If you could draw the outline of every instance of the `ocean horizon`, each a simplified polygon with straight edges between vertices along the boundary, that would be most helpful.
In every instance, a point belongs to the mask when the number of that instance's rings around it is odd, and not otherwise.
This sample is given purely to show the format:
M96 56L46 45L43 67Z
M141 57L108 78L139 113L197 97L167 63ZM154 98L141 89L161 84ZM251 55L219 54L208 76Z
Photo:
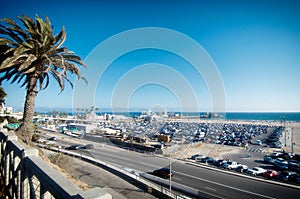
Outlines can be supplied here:
M214 118L216 119L235 120L258 120L273 121L300 122L300 112L227 112L225 113L217 113L218 117ZM112 112L106 111L108 112L99 112L95 113L98 115L105 114L124 115L123 116L131 117L138 116L142 114L142 112L135 111L129 112ZM204 112L167 112L170 114L181 114L182 116L199 117L204 115L208 113ZM69 115L73 115L81 112L76 112L74 113L69 113ZM208 118L206 119L210 119L212 118ZM201 118L204 119L206 118Z

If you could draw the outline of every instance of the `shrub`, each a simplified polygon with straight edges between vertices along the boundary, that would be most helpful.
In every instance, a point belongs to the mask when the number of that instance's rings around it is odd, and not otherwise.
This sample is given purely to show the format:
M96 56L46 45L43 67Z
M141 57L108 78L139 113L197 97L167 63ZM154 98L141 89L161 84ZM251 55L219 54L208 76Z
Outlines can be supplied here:
M31 141L33 142L37 142L40 138L41 137L37 134L35 132L32 136Z

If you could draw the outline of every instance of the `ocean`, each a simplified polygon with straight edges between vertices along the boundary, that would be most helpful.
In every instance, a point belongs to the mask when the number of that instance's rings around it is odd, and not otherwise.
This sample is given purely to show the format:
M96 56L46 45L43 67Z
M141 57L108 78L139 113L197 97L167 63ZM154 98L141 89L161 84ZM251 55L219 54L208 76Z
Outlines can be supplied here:
M228 113L223 114L225 113L217 114L219 115L223 118L227 120L258 120L279 121L287 121L300 122L300 112L250 112L226 112ZM184 116L198 116L203 115L206 113L188 112L182 112L184 113L180 113ZM132 117L141 115L141 112L131 112L129 113L113 113Z
M261 112L257 113L252 113L246 112L248 113L238 112L228 112L230 113L226 113L226 117L225 118L229 120L260 120L279 121L300 121L300 113L296 112L295 112L281 113L283 112L277 113L274 112L270 113L265 113Z

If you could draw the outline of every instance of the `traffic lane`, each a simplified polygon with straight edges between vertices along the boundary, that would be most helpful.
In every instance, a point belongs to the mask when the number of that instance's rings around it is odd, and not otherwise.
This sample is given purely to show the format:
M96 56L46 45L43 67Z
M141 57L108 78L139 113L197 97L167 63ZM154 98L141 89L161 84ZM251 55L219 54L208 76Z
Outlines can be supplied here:
M267 182L263 182L255 180L234 175L228 174L199 167L195 167L190 165L185 165L183 168L182 164L178 164L174 163L171 167L176 171L185 171L178 173L182 175L180 182L187 181L187 182L192 180L190 186L197 189L201 189L203 187L198 185L199 181L207 181L215 184L216 185L221 185L226 188L231 187L233 192L237 192L239 188L245 192L255 193L266 196L276 198L289 198L299 196L300 190L278 185L272 184Z
M174 177L172 178L174 182L185 184L187 186L192 187L213 197L224 198L234 198L232 199L239 198L247 199L254 198L271 199L276 198L266 194L262 194L255 192L248 191L247 189L240 188L228 186L229 185L219 183L199 177L197 177L178 172L174 172Z
M186 171L188 165L185 165L179 162L175 163L173 161L173 167L175 171L174 177L172 179L176 182L198 189L198 190L214 197L227 198L254 198L252 197L261 198L273 198L264 195L249 191L236 188L233 188L229 186L218 183L213 182L203 178L197 177L176 171L176 167L180 167L184 167L182 170ZM126 157L120 156L120 154L108 154L104 151L95 151L97 157L103 160L104 159L107 161L112 162L118 165L122 165L128 167L140 170L146 172L152 171L157 168L162 167L166 162L162 164L155 159L154 161L142 161ZM210 170L204 172L215 172Z
M214 195L219 194L220 197L233 198L238 198L241 196L247 196L247 198L253 198L254 196L260 198L277 198L278 196L281 198L285 198L285 196L291 197L295 197L295 195L299 194L299 190L295 190L288 188L254 180L210 170L204 168L187 165L178 161L174 161L172 164L172 168L175 172L174 181L192 187L209 194ZM150 173L157 168L168 166L168 160L163 158L147 157L134 153L126 152L122 154L112 151L111 150L109 155L106 150L96 152L98 157L107 161L122 165L142 171Z
M95 150L90 150L90 152L95 159L98 159L102 161L109 162L122 166L130 167L130 168L149 173L152 173L153 170L164 167L167 164L167 160L159 158L152 156L146 157L148 156L136 156L133 154L124 153L123 155L122 153L115 151L111 151L108 154L108 150L101 150L93 149Z
M122 165L139 170L150 173L157 168L166 167L169 165L168 159L163 157L150 156L129 151L113 146L98 144L97 146L102 153L97 155L101 160L105 159L107 161L112 162L119 165ZM176 161L172 163L174 171L183 171L187 178L179 179L180 183L183 181L188 181L193 176L197 177L197 173L200 173L202 178L206 175L205 179L214 179L214 182L220 183L229 186L233 187L237 186L244 190L248 190L251 192L257 192L261 188L263 189L261 193L264 193L266 196L269 192L273 197L272 193L276 196L280 196L280 198L285 198L282 196L289 196L293 197L300 191L287 191L285 186L284 191L279 191L278 187L272 188L264 186L268 183L265 183L261 186L253 186L250 184L256 184L259 182L253 180L250 182L243 183L245 180L238 181L235 179L228 179L228 176L233 176L227 174L227 177L219 177L225 174L218 172L213 172L210 170L204 169L202 168L201 172L199 170L199 168L193 166L189 166L189 168L183 168L179 170L175 167L180 163ZM201 190L201 186L199 187L195 186L196 182L193 181L190 186ZM94 156L98 153L90 152ZM206 189L210 189L212 187L206 187ZM213 176L216 174L218 176ZM229 195L233 193L228 193ZM190 173L186 173L190 171Z
M199 179L212 180L217 183L230 187L238 188L243 190L246 192L256 193L267 196L274 197L280 196L280 198L284 198L284 196L289 196L293 197L297 194L299 194L299 190L271 184L233 175L198 167L193 166L185 164L179 161L174 160L172 163L172 169L176 172L181 172L185 174L185 177L181 177L178 181L179 183L183 183L192 179L193 183L190 184L191 187L201 190L202 186L197 186L197 181L192 177L196 177ZM128 151L124 151L121 153L118 151L109 150L109 146L106 149L102 151L102 157L105 156L107 161L113 161L118 164L123 165L137 169L146 172L151 173L155 168L168 167L169 165L169 159L162 157L148 156L133 152Z

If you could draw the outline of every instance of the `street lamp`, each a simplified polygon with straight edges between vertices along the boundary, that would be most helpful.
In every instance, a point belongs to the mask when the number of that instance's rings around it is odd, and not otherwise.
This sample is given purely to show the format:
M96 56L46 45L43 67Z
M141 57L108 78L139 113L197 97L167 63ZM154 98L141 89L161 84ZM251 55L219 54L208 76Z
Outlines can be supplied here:
M171 153L169 153L169 189L171 193L172 187L172 166L171 157Z
M172 161L171 156L172 152L175 148L175 146L170 146L169 151L169 190L172 191Z
M287 134L285 128L285 116L281 116L281 120L282 118L281 123L282 123L281 126L283 127L285 138L285 148L287 145Z

